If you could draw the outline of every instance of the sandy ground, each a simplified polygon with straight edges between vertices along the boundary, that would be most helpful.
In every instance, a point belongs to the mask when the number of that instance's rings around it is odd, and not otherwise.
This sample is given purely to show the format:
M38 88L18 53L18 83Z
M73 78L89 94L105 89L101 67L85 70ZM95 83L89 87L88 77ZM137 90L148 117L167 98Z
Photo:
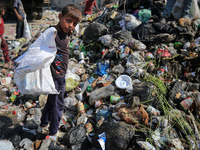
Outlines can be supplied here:
M14 21L7 21L9 22L5 22L5 30L4 37L7 37L7 40L13 40L15 39L16 29L16 22ZM29 27L30 25L31 32L34 32L33 29L35 30L35 29L39 28L39 26L48 24L51 25L55 25L59 22L55 21L39 20L31 20L33 21L28 21Z

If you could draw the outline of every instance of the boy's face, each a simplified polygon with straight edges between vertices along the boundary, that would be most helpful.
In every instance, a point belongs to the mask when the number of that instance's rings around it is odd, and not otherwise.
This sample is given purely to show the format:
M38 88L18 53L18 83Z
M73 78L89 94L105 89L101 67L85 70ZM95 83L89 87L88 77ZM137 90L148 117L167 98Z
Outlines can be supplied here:
M59 16L60 24L62 29L64 33L72 33L73 31L73 30L78 23L79 22L75 20L75 19L68 15L67 14L63 16L60 12Z

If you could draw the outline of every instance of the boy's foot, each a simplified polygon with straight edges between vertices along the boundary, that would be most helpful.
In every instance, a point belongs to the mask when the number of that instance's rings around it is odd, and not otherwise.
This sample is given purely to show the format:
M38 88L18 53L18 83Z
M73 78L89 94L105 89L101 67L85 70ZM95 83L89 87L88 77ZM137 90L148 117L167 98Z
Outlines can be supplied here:
M49 128L48 130L49 126L49 125L45 126L39 126L37 130L37 133L40 134L44 134L48 135L49 133Z

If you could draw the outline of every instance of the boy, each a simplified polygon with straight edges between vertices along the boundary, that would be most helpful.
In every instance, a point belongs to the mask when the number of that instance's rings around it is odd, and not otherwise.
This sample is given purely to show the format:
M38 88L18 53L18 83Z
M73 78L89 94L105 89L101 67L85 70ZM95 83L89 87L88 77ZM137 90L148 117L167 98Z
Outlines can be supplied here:
M59 127L60 121L62 117L63 112L65 105L64 101L65 85L65 75L67 71L68 62L69 56L69 44L68 37L72 34L75 27L79 22L82 18L82 14L79 8L72 4L68 4L70 5L65 6L62 11L59 15L58 18L59 18L59 22L56 26L57 34L55 38L57 49L57 53L55 58L50 67L54 81L55 85L55 87L59 93L60 94L49 94L47 100L47 102L43 110L41 120L41 127L46 127L50 122L49 130L49 134L52 139L56 138L56 134Z
M17 18L17 22L16 33L16 39L23 37L24 22L25 14L24 8L22 3L21 0L14 0L13 5L14 12Z
M11 65L11 59L10 61L8 46L3 36L5 30L4 23L2 16L5 14L5 10L4 7L0 6L0 49L2 49L4 57L5 63L10 63Z
M96 2L96 0L86 0L82 2L81 1L80 5L84 5L82 4L85 3L84 14L85 15L91 15L92 13L93 7L94 5L99 12L100 10L97 5Z

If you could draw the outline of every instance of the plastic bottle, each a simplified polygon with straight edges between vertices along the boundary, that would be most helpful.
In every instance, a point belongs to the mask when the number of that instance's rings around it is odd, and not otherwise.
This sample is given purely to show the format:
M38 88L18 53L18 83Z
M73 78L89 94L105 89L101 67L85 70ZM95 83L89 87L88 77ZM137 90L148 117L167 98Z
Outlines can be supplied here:
M72 49L74 48L77 43L79 38L77 37L71 41L69 45L69 48Z
M95 101L99 100L103 100L101 99L106 98L114 94L115 88L115 86L114 86L110 84L110 85L105 86L96 90L91 93L89 99L89 103L90 105L94 105Z

